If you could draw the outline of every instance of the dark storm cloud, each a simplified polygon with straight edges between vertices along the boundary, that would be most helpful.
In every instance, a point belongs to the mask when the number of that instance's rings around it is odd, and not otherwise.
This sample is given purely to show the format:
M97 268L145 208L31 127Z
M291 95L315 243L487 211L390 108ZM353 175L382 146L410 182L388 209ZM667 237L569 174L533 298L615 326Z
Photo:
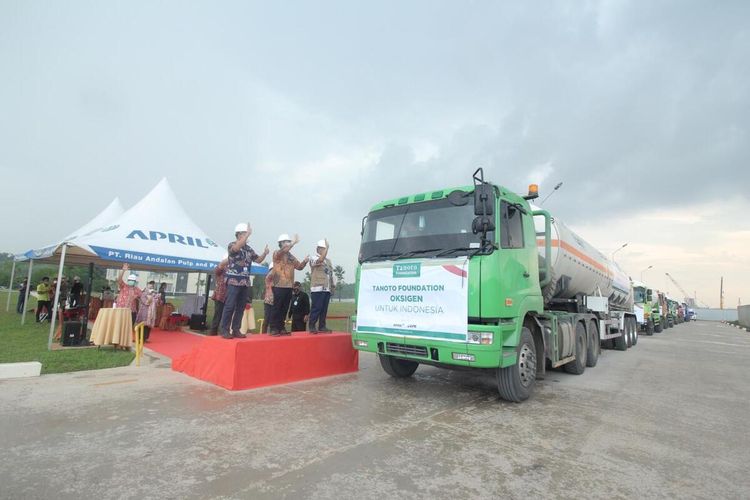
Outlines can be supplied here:
M5 214L42 194L54 206L66 207L45 238L28 228L49 226L49 212L33 211L3 223L13 251L71 232L116 195L131 204L166 175L198 224L221 240L238 220L253 219L258 242L273 242L277 233L298 229L309 242L325 235L339 243L339 251L355 254L360 218L375 201L407 193L469 183L474 167L484 166L490 179L521 192L535 172L543 172L542 194L561 179L565 186L546 205L568 220L599 218L662 206L679 206L734 195L747 197L750 100L750 2L429 2L189 3L66 4L6 3L0 8L0 167L8 189L1 206ZM326 217L309 217L311 193L322 193L314 208L326 211Z

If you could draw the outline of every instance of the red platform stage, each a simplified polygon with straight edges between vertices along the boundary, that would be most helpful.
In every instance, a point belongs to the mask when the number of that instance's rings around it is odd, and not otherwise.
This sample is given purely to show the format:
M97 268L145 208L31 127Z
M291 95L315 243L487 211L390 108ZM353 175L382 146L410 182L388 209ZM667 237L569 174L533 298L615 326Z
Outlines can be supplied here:
M172 369L231 390L250 389L358 371L358 351L352 347L351 335L347 333L337 333L312 335L305 332L298 332L290 336L272 337L265 335L250 335L245 339L226 340L220 337L205 337L187 353L173 358Z

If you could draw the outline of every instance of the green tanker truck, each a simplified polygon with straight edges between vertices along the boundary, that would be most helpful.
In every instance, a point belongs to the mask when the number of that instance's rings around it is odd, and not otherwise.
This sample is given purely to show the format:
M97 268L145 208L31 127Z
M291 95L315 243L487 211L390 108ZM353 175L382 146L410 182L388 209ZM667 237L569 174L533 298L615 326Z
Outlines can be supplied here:
M651 335L662 331L662 327L660 309L658 297L658 291L649 287L644 282L633 281L634 301L634 312L636 316L639 329L647 335Z
M503 187L485 181L481 168L474 173L472 185L415 194L377 203L363 221L356 285L356 314L352 319L352 343L356 349L377 354L383 370L393 377L410 377L421 363L444 368L492 370L495 374L501 398L519 403L531 395L537 379L544 378L547 369L561 367L569 373L580 374L597 363L602 344L623 351L636 344L638 337L630 279L612 262L550 214L529 204L537 197L536 186L530 186L529 194L523 197Z

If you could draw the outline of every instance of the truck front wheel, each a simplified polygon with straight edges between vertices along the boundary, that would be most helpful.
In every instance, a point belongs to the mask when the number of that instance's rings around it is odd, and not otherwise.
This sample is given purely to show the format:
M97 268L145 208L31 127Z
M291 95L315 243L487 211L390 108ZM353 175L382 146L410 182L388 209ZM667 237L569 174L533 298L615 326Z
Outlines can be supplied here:
M378 356L382 367L386 373L395 378L406 378L412 376L420 364L418 362L396 358L391 356L379 354Z
M637 345L639 333L639 330L637 322L635 318L631 318L630 320L631 324L632 338L632 344L633 346Z
M536 376L536 367L537 363L535 343L530 331L527 327L522 327L519 344L516 349L517 358L516 363L512 366L497 369L497 377L498 391L502 399L513 402L520 402L528 399L532 392L535 384Z
M646 327L646 335L652 336L654 333L654 324L653 320L649 319L647 324Z
M661 321L654 323L654 327L653 331L656 333L661 333L663 329L663 326Z

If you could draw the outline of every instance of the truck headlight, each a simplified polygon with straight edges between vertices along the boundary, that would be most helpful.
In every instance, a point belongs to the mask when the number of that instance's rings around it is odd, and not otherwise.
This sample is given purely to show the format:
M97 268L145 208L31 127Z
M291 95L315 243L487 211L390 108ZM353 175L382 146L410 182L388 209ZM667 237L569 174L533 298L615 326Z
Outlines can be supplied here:
M474 332L470 331L467 335L467 343L476 344L487 345L491 345L493 342L494 336L493 332Z
M368 342L364 340L355 340L355 346L358 347L367 348L368 346Z

